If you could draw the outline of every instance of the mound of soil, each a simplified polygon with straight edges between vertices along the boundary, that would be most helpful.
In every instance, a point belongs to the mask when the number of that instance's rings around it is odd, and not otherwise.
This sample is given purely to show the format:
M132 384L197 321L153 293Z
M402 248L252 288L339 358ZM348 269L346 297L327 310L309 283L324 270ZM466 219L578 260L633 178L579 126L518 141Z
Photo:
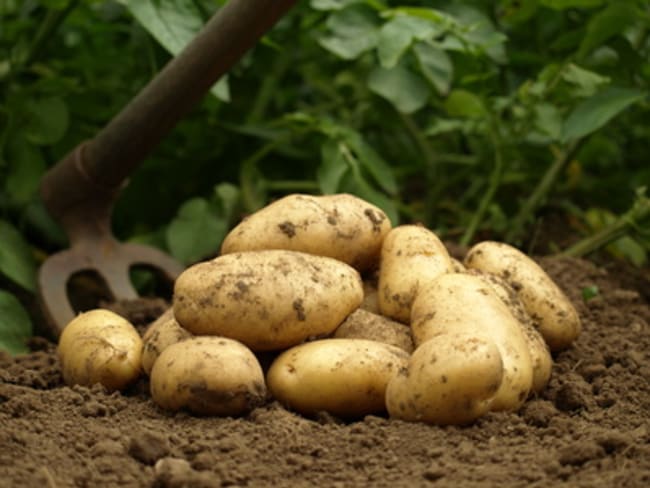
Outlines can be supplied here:
M572 348L557 355L552 380L540 398L531 398L518 413L490 413L470 427L437 427L373 416L347 423L325 414L310 420L271 403L242 418L197 418L185 413L169 414L159 409L150 399L145 378L128 392L108 394L102 387L68 387L63 384L53 344L43 340L34 341L34 353L14 358L0 355L0 487L93 487L114 486L207 487L227 486L276 487L325 486L330 487L497 486L650 487L650 277L611 266L600 267L583 260L544 258L541 263L575 303L583 320L584 331ZM585 302L581 290L597 285L598 295Z

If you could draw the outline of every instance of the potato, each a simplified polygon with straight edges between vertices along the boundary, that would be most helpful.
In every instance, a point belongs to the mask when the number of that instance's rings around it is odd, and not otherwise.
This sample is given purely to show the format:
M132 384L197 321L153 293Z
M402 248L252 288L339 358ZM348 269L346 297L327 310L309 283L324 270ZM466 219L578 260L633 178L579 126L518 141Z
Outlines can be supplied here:
M399 348L373 341L358 339L323 339L296 346L282 353L273 363L267 374L267 383L272 396L290 408L304 414L313 414L322 410L341 417L351 418L385 411L384 399L386 386L390 378L406 365L409 355Z
M110 390L121 390L136 380L141 372L142 341L134 326L124 318L108 310L96 309L78 315L65 327L59 339L58 352L64 381L68 384L90 385L100 383Z
M360 308L350 314L340 326L336 330L333 338L363 339L376 341L398 347L409 354L413 352L414 346L410 328L403 324L389 319L385 317Z
M376 279L364 279L363 282L364 297L360 308L376 314L380 313L379 309L378 298L378 283Z
M515 290L523 303L535 326L539 330L552 351L558 351L569 347L578 336L581 329L580 319L576 310L565 295L540 266L522 252L513 247L503 243L486 241L472 246L465 259L465 264L468 268L477 269L495 274L505 279Z
M142 366L145 373L149 376L154 363L163 350L173 344L189 338L193 335L178 324L173 314L173 309L170 308L149 326L143 336Z
M381 209L352 195L344 194L317 196L293 194L276 201L245 219L228 234L222 243L221 254L237 252L271 249L281 249L297 251L338 259L362 271L370 268L378 261L382 240L391 227L389 219Z
M488 339L467 334L450 333L438 335L420 345L409 359L407 367L403 369L389 381L386 392L386 406L391 417L409 421L420 421L431 424L444 425L452 424L459 425L470 423L486 413L491 408L491 401L500 387L504 375L502 359L497 346Z
M549 381L552 371L553 360L548 347L541 334L534 326L531 319L516 292L505 280L493 274L484 272L477 270L468 270L470 274L477 276L491 286L493 290L505 305L506 304L513 315L520 322L528 348L533 368L533 379L531 391L534 393L540 393L545 388Z
M464 272L468 271L467 270L463 263L457 259L452 257L451 256L452 266L452 272L460 273Z
M195 337L171 345L164 350L154 364L151 373L151 394L154 401L161 407L168 410L175 411L185 408L193 413L201 415L234 416L245 414L263 403L266 398L266 390L263 373L259 363L252 351L237 341L221 337Z
M411 306L420 285L431 281L441 274L451 272L453 268L453 264L446 249L440 240L434 233L423 227L414 225L405 225L396 227L390 231L384 240L381 252L381 260L379 278L379 308L382 314L401 322L408 323L410 319Z
M340 261L299 252L279 250L260 251L228 254L188 268L175 281L173 308L176 319L184 328L197 335L215 335L228 337L240 341L255 351L283 349L297 344L312 336L329 335L354 310L359 306L363 298L362 282L357 270Z
M411 325L416 348L426 341L438 335L453 332L463 333L493 341L498 348L503 362L504 378L490 406L495 410L515 410L521 406L528 396L532 386L533 373L531 359L521 326L506 306L496 295L492 289L479 278L467 274L452 273L442 275L425 287L420 289L413 304Z

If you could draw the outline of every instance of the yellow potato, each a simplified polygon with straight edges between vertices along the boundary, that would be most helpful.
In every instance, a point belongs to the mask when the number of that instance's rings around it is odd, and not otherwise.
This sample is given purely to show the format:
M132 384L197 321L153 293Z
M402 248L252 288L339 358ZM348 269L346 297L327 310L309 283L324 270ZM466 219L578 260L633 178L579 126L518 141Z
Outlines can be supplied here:
M271 249L283 249L303 252L338 259L362 271L370 268L378 261L381 244L385 235L392 228L389 219L381 209L363 200L348 194L342 194L319 196L293 194L276 201L245 219L228 234L222 244L221 253L226 254L237 252Z
M121 390L136 380L141 372L142 341L134 326L124 318L108 310L96 309L78 315L65 327L59 339L58 352L64 381L69 385L75 384L88 385L100 383L110 390Z
M444 425L459 425L471 423L490 410L492 400L499 389L504 375L501 356L496 345L488 339L467 334L452 333L438 335L420 345L411 356L407 366L391 379L386 389L386 406L391 417L409 421L419 421L431 424Z
M412 308L411 326L416 347L435 336L447 333L457 332L487 339L495 343L503 360L504 378L492 402L491 408L495 410L515 410L521 406L528 396L532 386L533 372L531 359L521 326L506 306L488 285L478 278L467 274L449 273L440 276L418 292Z
M410 354L414 349L413 341L410 328L403 324L360 308L350 314L346 319L336 330L333 338L362 339L373 340L398 347Z
M267 250L223 255L211 261L200 263L185 270L176 280L173 301L174 316L180 325L195 335L215 335L227 337L240 341L255 351L283 349L297 344L311 337L331 334L345 318L361 304L363 297L362 283L358 272L347 264L330 258L283 250Z
M201 415L236 416L246 413L265 402L266 390L262 369L255 355L240 342L221 337L195 337L171 345L164 350L154 364L151 373L151 394L154 401L164 409L175 411L185 408L193 413Z
M484 272L477 270L468 270L470 274L477 276L489 284L503 303L507 305L514 317L518 320L521 325L528 348L533 368L533 379L531 392L535 393L539 393L544 390L550 379L552 371L553 360L548 347L541 334L534 326L532 321L515 290L503 279L493 274Z
M379 294L378 298L379 308L383 315L404 323L408 323L410 319L411 306L420 285L426 284L442 274L453 271L453 264L446 249L440 240L434 233L423 227L414 225L406 225L396 227L390 231L384 240L381 252L381 260L379 278Z
M569 347L578 336L581 329L580 317L572 304L561 290L538 264L519 250L504 243L485 241L472 247L465 258L465 265L470 268L492 273L504 278L516 291L537 328L552 351L558 351Z
M322 410L341 417L356 417L385 411L385 391L388 381L398 370L406 365L409 355L399 348L373 341L358 339L325 339L306 343L292 348L283 353L273 362L267 374L267 384L272 396L290 408L304 414L313 414Z
M145 373L149 376L155 361L165 348L173 344L192 337L192 334L179 325L173 315L173 309L170 308L149 326L143 337L142 367Z

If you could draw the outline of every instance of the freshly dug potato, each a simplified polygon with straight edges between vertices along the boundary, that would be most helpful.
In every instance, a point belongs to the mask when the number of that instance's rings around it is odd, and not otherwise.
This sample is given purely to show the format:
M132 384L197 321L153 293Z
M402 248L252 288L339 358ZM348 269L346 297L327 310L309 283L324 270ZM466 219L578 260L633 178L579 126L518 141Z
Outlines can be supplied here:
M491 404L493 410L515 410L521 406L527 398L532 386L533 373L531 359L521 326L506 306L488 285L479 278L468 274L450 273L440 276L427 286L420 289L413 304L411 324L416 348L426 341L438 335L454 332L463 333L489 340L495 343L500 353L503 363L504 375L502 383Z
M68 384L90 385L100 383L110 390L121 390L136 380L141 372L142 340L133 325L122 317L110 311L102 309L95 309L79 315L65 327L59 339L58 350L64 381Z
M359 306L363 298L362 282L357 271L341 261L299 252L279 250L261 251L227 254L210 261L197 264L184 271L175 282L173 306L174 316L181 326L197 335L215 335L227 337L240 341L255 351L283 349L297 344L312 336L329 335L354 310Z
M412 225L404 225L393 228L385 238L381 252L381 260L379 278L379 308L382 314L401 322L408 323L410 319L411 306L420 285L426 284L442 274L453 271L453 264L447 251L440 239L432 232L422 226Z
M533 368L533 379L531 391L534 393L539 393L544 390L550 379L552 371L553 360L548 347L541 334L534 326L530 317L526 311L524 306L516 292L504 279L496 275L476 270L469 270L469 273L478 277L485 281L490 286L503 303L506 304L513 315L520 322L528 348Z
M386 406L391 417L409 421L419 421L431 424L444 425L461 425L470 423L486 413L490 410L492 400L499 389L504 375L502 359L497 346L488 339L467 334L452 333L438 335L420 345L409 359L407 367L403 369L389 381L386 392Z
M403 324L360 308L350 314L340 326L335 331L334 338L361 339L371 340L387 344L398 347L410 354L414 351L414 346L410 328Z
M322 410L341 417L351 418L385 411L385 389L390 378L406 365L409 355L399 348L378 342L359 339L324 339L307 343L291 348L280 355L271 366L267 374L267 385L273 397L290 408L304 414L313 414Z
M154 401L164 409L175 411L184 408L196 414L202 415L235 416L246 413L265 402L266 390L263 373L259 363L252 351L237 341L222 337L195 337L171 345L164 350L154 364L151 373L151 394Z
M165 348L173 344L192 337L192 334L179 325L173 314L173 310L171 307L149 326L143 337L142 367L145 373L149 376L155 361Z
M293 194L276 201L245 219L228 234L222 244L221 253L226 254L237 252L271 249L283 249L303 252L337 259L363 271L377 263L384 235L392 228L389 219L381 209L363 200L348 194L317 196L298 194Z
M486 241L472 246L465 259L465 265L469 268L477 269L495 274L505 279L516 291L537 328L552 351L558 351L569 347L578 336L581 329L580 319L576 310L562 291L536 262L517 249L504 243Z
M452 271L458 273L466 272L467 270L463 263L457 259L452 257L451 256L452 266Z

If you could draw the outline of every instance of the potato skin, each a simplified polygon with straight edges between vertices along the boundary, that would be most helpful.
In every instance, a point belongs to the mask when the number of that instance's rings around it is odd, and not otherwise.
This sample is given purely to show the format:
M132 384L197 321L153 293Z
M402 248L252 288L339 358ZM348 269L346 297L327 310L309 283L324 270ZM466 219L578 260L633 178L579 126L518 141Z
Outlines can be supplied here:
M444 245L435 234L422 226L412 225L404 225L393 228L385 237L381 252L381 260L379 276L379 293L378 300L380 312L388 317L403 323L409 323L410 318L411 306L420 285L430 282L438 276L453 271L453 263Z
M504 378L490 406L495 410L515 410L521 406L527 398L532 386L533 370L529 351L520 324L487 284L477 277L459 273L448 273L440 276L426 287L420 290L413 304L411 326L416 347L435 336L452 332L464 333L489 340L495 343L503 360Z
M292 194L274 202L246 218L227 235L222 244L221 254L268 249L285 249L334 258L346 263L361 271L369 269L378 261L382 240L391 227L389 219L381 209L353 195L343 194L316 196L301 194Z
M241 343L227 338L219 337L195 337L171 345L164 350L154 364L151 373L151 394L154 401L161 407L168 410L175 411L185 408L191 412L200 415L233 416L242 415L265 402L266 390L262 369L254 354Z
M142 340L133 325L122 317L108 310L95 309L79 315L65 327L59 339L58 352L64 381L69 385L75 384L88 385L100 383L110 390L121 390L136 380L141 372Z
M356 270L344 263L330 258L283 250L261 251L227 254L208 262L200 263L185 270L175 281L173 308L176 319L184 328L197 335L219 335L240 341L255 351L277 350L293 346L312 336L329 335L363 300L363 292L361 278Z
M477 269L495 274L506 280L516 291L537 328L552 351L559 351L570 346L579 335L581 330L581 323L578 313L566 296L541 267L533 260L517 249L504 243L484 241L471 248L465 259L465 265L469 268Z
M325 411L341 417L350 418L385 411L385 389L390 378L406 365L409 355L399 348L378 342L360 339L323 339L296 346L282 353L272 364L267 374L267 383L272 396L288 407L303 414L314 414L320 411Z
M371 340L398 347L411 355L414 349L414 346L410 328L402 323L397 322L375 313L359 308L350 314L340 326L336 330L333 337L336 338L359 339Z
M192 337L191 333L179 325L173 314L173 309L170 308L152 323L147 329L143 337L142 368L147 375L150 375L154 363L164 349L173 344Z
M501 356L496 345L490 340L468 334L451 333L436 336L420 345L409 359L408 365L389 381L386 392L386 401L387 409L391 417L409 421L418 421L439 425L461 425L470 423L489 411L492 399L500 387L503 377L503 366Z

